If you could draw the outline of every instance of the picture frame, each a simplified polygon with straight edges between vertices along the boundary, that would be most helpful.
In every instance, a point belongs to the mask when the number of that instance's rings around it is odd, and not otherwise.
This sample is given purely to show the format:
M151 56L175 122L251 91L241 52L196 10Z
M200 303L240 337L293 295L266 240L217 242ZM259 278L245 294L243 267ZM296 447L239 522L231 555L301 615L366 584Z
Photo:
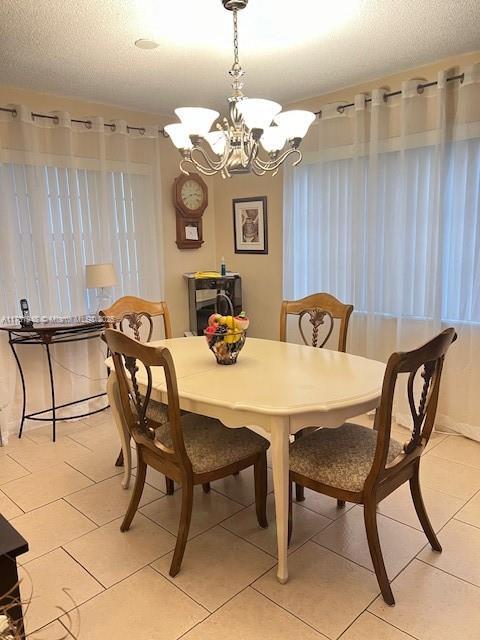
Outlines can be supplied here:
M233 199L234 252L238 254L268 254L268 235L267 212L267 196L259 196L257 197L241 198Z

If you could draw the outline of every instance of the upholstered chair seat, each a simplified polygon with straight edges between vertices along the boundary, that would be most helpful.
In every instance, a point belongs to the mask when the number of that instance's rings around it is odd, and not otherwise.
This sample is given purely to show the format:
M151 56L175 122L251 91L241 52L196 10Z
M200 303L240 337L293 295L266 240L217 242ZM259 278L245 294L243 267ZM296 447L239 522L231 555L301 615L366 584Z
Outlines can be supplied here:
M325 428L316 430L295 441L290 447L290 469L323 484L353 492L360 492L363 488L365 480L371 470L377 443L377 431L352 423L347 423L336 429ZM403 445L396 440L391 439L388 453L387 464L394 460L403 450Z
M268 440L246 428L228 428L223 426L219 420L191 413L182 416L181 421L183 436L186 450L192 464L193 472L197 474L206 473L222 468L246 458L266 451L270 444ZM173 448L170 424L166 423L156 429L156 440L169 448Z

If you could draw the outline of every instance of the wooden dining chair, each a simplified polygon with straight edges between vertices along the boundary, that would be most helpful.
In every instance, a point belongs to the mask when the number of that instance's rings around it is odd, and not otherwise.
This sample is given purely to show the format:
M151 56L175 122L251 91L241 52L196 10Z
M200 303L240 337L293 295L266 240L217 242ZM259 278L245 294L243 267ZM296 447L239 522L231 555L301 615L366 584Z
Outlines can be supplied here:
M298 316L298 330L305 345L321 348L325 347L335 328L335 320L339 320L337 350L345 353L349 321L355 306L349 304L345 304L329 293L316 293L298 300L290 301L285 299L282 303L280 318L280 341L287 342L287 321L289 315ZM305 501L304 488L298 482L295 486L297 502ZM310 431L308 428L295 433L295 441ZM346 506L344 501L338 499L337 503L340 508ZM311 336L305 335L308 327Z
M396 352L390 356L385 371L380 405L376 412L373 429L349 422L336 429L319 429L292 443L290 450L290 482L289 541L292 533L292 482L297 482L312 490L338 499L363 505L365 526L370 554L383 598L388 605L395 603L383 560L378 532L376 514L377 504L408 480L412 498L419 521L433 550L441 552L442 548L429 520L422 497L419 480L420 458L428 443L435 421L443 365L446 352L457 337L454 328L448 328L421 347L408 352ZM403 444L391 438L392 408L398 375L408 373L407 393L412 419L412 431L410 440ZM416 393L418 372L423 380L420 393Z
M109 307L99 312L107 327L118 329L131 335L139 341L146 342L150 341L153 334L154 324L153 319L158 317L163 320L164 338L172 338L172 332L168 304L164 301L155 302L133 296L125 296L118 299ZM118 410L120 400L115 376L110 376L107 385L107 392L121 440L122 446L115 465L119 467L125 466L122 484L124 488L128 488L130 482L132 467L129 433L123 417ZM159 406L156 410L159 418L166 422L168 418L166 408ZM166 478L166 488L167 494L173 494L174 490L173 482Z
M121 527L121 531L128 531L139 504L145 482L147 464L179 483L182 488L182 505L176 545L170 569L170 575L174 576L179 572L188 536L192 511L194 486L226 477L254 465L256 514L260 526L266 528L267 467L266 452L269 446L269 441L246 428L227 428L215 419L191 413L181 417L175 369L171 354L167 348L150 346L134 340L117 330L107 329L105 333L107 343L112 354L119 385L122 408L129 431L136 444L137 456L137 472L134 489L129 506ZM152 389L152 367L163 367L166 382L168 403L168 422L163 424L156 422L149 411ZM138 372L144 369L145 375L139 381Z

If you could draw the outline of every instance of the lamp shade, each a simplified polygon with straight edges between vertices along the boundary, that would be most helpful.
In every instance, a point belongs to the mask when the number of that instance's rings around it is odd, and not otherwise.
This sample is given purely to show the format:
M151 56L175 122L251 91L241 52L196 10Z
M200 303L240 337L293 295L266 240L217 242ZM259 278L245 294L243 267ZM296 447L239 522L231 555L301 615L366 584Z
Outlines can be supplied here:
M219 116L219 112L211 109L198 107L184 107L175 109L175 113L181 121L187 134L190 135L197 135L203 137L208 133L213 123Z
M226 137L223 131L211 131L204 136L205 140L207 141L214 153L220 156L224 153L227 141Z
M310 126L315 119L315 114L311 112L302 110L292 110L283 112L277 115L274 120L277 125L283 128L288 139L301 138L305 136Z
M86 288L95 288L112 287L117 284L117 279L113 264L111 263L103 263L99 264L94 264L86 265Z
M185 127L182 123L173 123L165 126L165 131L172 141L173 144L179 149L191 149L193 146L188 133Z
M272 101L264 99L257 99L245 98L238 101L236 106L243 118L246 125L249 129L255 128L263 130L270 126L274 118L281 110L281 105Z
M260 142L265 150L270 153L280 151L284 146L286 142L287 138L285 131L281 127L277 126L272 126L265 129L260 139Z

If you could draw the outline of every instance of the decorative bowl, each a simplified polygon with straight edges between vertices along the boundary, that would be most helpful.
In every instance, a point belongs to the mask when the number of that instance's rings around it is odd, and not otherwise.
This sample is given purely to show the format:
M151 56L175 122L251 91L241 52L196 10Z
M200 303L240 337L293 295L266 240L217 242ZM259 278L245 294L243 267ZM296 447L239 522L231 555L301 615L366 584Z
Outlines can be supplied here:
M243 347L246 339L246 331L241 329L235 330L228 330L228 334L223 327L213 332L209 326L204 332L209 348L214 354L218 364L225 365L235 364L237 360L238 355Z

